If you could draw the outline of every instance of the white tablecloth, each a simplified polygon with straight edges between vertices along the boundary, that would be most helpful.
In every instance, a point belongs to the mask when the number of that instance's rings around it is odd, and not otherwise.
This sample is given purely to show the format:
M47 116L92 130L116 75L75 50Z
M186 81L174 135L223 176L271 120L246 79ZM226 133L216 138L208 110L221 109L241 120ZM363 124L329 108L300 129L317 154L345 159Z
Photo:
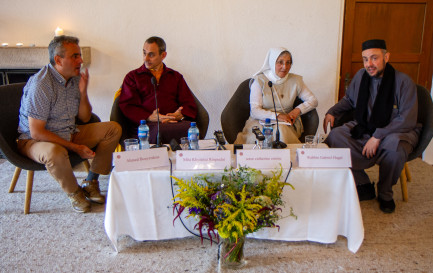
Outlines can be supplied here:
M279 221L280 231L276 228L266 228L248 236L255 238L289 241L302 241L306 240L322 243L335 243L338 235L346 236L348 243L348 249L353 252L357 251L361 245L364 237L364 231L362 217L354 181L350 170L345 168L329 168L325 169L299 168L294 166L287 181L296 188L285 187L283 194L285 205L283 209L283 215L287 216ZM186 237L191 235L177 219L174 223L172 193L169 167L150 170L118 172L114 170L111 175L107 196L105 223L106 232L117 252L117 239L119 235L128 235L137 240L160 240ZM200 171L173 171L174 176L181 178L188 178ZM183 218L186 225L192 230L197 220ZM288 216L290 207L292 207L298 219ZM288 173L285 169L284 176ZM291 156L293 162L295 157Z

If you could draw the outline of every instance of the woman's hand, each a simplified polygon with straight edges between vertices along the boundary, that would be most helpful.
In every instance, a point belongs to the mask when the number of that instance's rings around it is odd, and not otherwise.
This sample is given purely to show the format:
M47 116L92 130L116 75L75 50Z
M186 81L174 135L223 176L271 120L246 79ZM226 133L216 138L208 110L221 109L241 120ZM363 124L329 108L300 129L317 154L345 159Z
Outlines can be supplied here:
M279 121L288 122L293 125L296 119L300 114L301 112L299 108L296 108L287 114L279 114L277 118L278 118Z

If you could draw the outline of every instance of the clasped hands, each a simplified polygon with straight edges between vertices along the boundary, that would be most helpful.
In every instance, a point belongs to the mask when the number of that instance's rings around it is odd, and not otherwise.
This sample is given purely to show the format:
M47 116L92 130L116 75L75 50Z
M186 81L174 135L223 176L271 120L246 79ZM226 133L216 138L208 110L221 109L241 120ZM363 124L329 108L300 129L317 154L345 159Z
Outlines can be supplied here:
M299 108L296 108L287 114L279 114L277 117L279 121L288 122L293 125L296 119L300 114L301 112Z
M161 123L175 123L183 119L184 116L183 116L181 112L183 108L181 105L174 113L168 113L165 115L159 114L159 119ZM153 122L157 122L158 120L157 114L157 110L156 108L150 116L149 116L147 120Z

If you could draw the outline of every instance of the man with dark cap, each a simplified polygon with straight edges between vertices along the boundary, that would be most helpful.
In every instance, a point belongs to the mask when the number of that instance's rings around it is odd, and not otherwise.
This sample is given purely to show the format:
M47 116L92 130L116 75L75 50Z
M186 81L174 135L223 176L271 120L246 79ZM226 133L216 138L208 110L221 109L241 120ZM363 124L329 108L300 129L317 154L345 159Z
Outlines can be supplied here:
M354 120L332 129L325 141L330 148L350 148L351 152L352 165L351 169L355 180L360 201L373 199L376 197L374 183L371 183L368 176L364 170L378 163L379 167L379 180L377 184L379 207L384 213L392 213L395 209L392 186L396 184L409 154L417 143L420 127L417 123L418 102L416 86L409 76L396 70L388 63L390 54L386 49L386 44L384 40L367 40L362 45L362 55L364 68L359 70L353 78L345 95L338 103L329 109L324 120L323 127L326 134L328 124L333 128L335 117L341 117L345 112L354 111Z

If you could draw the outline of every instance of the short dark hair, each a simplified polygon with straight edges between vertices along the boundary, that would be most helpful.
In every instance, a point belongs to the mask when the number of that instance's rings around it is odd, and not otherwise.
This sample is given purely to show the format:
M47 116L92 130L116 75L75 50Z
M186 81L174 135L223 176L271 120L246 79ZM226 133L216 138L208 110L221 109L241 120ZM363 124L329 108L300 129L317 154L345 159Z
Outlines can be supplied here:
M74 44L78 45L79 43L79 39L75 37L62 35L60 36L56 36L50 43L48 47L50 63L55 66L55 62L54 57L57 55L63 58L66 50L64 46L66 44Z
M158 47L159 51L159 55L160 54L166 51L166 45L165 41L161 38L156 36L153 36L149 38L144 42L148 44L156 43Z

